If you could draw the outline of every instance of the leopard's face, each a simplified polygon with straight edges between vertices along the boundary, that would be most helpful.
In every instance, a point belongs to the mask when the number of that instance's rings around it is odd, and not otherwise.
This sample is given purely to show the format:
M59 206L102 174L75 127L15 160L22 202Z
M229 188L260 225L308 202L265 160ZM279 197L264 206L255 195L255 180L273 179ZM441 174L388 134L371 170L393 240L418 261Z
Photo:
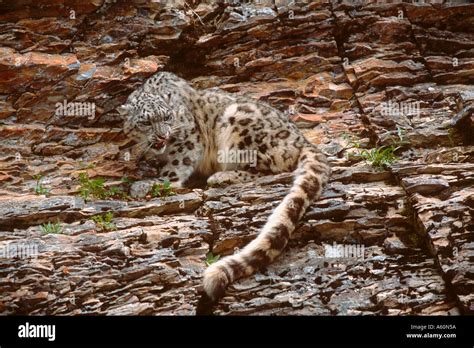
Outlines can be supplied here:
M126 103L117 109L121 115L125 117L124 128L124 132L128 137L137 141L145 153L151 148L155 149L158 154L164 153L168 140L173 130L173 125L176 119L174 111L163 99L158 96L145 93L141 93L139 96L131 94Z

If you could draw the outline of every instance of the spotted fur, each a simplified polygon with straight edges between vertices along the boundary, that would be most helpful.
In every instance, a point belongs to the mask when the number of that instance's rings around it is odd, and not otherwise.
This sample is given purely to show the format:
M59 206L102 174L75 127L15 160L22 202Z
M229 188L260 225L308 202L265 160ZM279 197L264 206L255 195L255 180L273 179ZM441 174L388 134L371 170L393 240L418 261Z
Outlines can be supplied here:
M193 173L208 176L208 185L218 185L248 181L261 175L294 171L294 182L288 194L272 213L257 238L236 254L225 257L208 267L204 272L203 287L209 297L215 300L223 295L227 286L237 279L248 276L273 261L284 249L298 222L311 202L319 198L331 172L325 156L312 144L307 141L295 125L284 114L268 105L251 99L235 96L216 89L196 90L184 80L170 73L160 72L146 81L144 85L130 95L126 103L118 110L126 116L124 131L131 137L135 137L144 152L160 159L163 165L159 176L168 178L175 186L183 186ZM219 160L219 155L229 150L256 154L256 163Z

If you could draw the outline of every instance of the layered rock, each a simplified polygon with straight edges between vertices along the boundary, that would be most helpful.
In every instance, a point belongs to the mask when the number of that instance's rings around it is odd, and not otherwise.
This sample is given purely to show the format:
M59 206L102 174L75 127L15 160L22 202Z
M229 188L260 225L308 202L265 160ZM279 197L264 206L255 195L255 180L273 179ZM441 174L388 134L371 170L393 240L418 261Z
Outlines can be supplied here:
M221 315L262 314L335 315L360 314L464 314L473 312L472 236L474 151L472 145L473 115L473 4L342 4L318 2L263 1L241 5L221 2L177 1L170 5L162 2L66 1L12 1L0 3L0 249L5 257L1 258L0 314L195 314L201 288L201 273L215 255L228 255L255 237L270 213L289 189L291 173L263 178L254 183L217 189L182 190L169 197L134 199L127 197L85 200L80 195L79 174L86 172L90 178L106 177L105 186L129 190L131 181L157 176L152 163L131 161L116 108L147 77L160 70L173 71L199 88L217 87L268 102L291 117L311 141L319 145L329 157L335 173L321 200L310 206L285 252L271 267L233 285L218 306L204 310ZM382 169L373 167L359 154L395 143L398 160ZM105 229L91 218L113 211L113 229ZM71 103L91 104L90 113L65 112ZM41 225L49 222L61 224L61 232L44 234ZM330 254L336 250L357 251L355 255ZM35 258L24 257L22 251L33 252Z

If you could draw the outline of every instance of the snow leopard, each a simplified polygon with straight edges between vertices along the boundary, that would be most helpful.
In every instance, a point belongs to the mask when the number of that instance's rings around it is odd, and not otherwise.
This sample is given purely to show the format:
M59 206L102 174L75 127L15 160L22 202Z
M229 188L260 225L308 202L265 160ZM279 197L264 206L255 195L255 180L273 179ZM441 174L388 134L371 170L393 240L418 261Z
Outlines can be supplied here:
M260 176L290 172L294 173L293 183L286 196L273 211L256 238L237 253L222 258L205 269L203 276L203 289L210 300L216 301L224 295L228 285L240 278L247 277L269 265L285 248L291 235L310 203L319 198L331 174L331 170L326 157L316 146L307 140L287 114L265 103L249 97L231 94L217 88L197 89L185 80L170 72L159 72L146 80L144 84L130 94L126 102L117 109L124 118L124 133L135 140L139 149L137 159L145 153L161 162L159 177L163 180L169 180L173 187L185 187L191 175L197 174L206 177L208 186L221 186L252 181ZM228 161L229 156L218 156L230 152L255 154L255 161Z

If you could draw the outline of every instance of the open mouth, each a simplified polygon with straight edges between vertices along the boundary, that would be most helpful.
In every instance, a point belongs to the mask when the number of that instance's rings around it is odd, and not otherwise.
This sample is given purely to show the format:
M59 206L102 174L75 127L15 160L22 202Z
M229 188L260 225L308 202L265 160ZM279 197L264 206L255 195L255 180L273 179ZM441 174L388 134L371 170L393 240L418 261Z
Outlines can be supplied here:
M158 139L153 146L155 147L153 148L159 149L163 148L166 144L166 142L167 138L165 138L159 137Z

